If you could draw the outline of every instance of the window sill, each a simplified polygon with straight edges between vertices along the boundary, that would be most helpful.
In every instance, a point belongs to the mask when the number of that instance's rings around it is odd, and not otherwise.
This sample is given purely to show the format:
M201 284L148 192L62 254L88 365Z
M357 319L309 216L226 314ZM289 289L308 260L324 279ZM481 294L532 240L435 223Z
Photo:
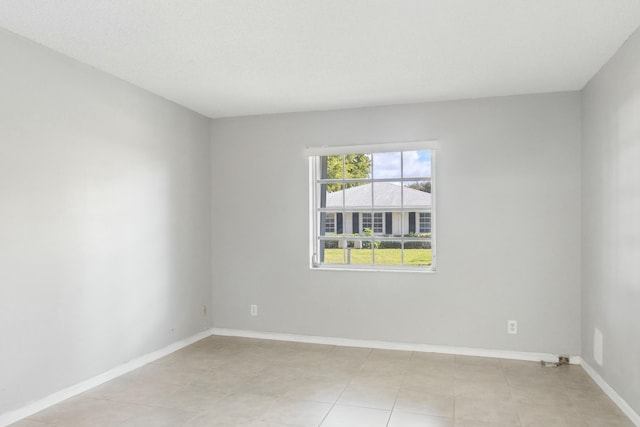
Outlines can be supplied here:
M315 271L346 271L350 272L355 271L359 272L390 273L406 273L433 274L438 271L434 268L429 267L423 268L417 267L411 268L413 267L394 268L390 266L383 266L372 268L364 266L359 267L338 265L334 266L327 266L323 265L318 267L310 266L310 270Z

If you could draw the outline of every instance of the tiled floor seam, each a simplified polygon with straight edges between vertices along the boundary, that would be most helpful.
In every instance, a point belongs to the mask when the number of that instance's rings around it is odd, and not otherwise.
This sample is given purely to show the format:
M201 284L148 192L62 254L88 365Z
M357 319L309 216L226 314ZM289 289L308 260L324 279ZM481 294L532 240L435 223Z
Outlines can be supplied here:
M350 379L350 381L346 383L343 389L335 400L332 405L318 425L318 427L322 426L322 425L329 415L333 410L340 399L342 395L347 388L351 381ZM333 351L336 347L336 346L332 346L331 351Z

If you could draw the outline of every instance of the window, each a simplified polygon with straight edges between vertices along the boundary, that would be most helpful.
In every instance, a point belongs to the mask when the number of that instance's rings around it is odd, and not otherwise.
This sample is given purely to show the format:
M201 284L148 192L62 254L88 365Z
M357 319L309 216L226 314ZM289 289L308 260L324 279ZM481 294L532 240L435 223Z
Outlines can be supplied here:
M423 212L419 213L419 232L422 233L430 233L431 231L431 213L429 212Z
M375 233L383 233L382 213L377 212L373 214L373 223L372 220L372 213L362 213L362 226L360 232L364 233L368 229Z
M393 145L340 147L309 149L311 170L311 264L315 268L430 271L435 270L434 201L434 182L433 178L434 154L432 142Z
M374 233L383 233L382 214L383 213L374 213L373 232Z
M361 214L362 218L362 229L361 231L363 232L368 229L372 230L373 226L372 221L372 214L370 213L363 213Z
M325 232L328 233L334 233L336 232L335 225L335 217L336 217L335 213L326 213L325 216Z

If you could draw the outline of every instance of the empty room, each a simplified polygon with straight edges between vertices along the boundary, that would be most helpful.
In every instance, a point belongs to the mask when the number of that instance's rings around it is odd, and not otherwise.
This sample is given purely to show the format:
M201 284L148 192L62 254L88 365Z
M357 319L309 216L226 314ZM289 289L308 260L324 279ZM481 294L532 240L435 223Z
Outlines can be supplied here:
M640 426L640 0L165 0L0 0L0 426L47 427L349 426L360 427Z

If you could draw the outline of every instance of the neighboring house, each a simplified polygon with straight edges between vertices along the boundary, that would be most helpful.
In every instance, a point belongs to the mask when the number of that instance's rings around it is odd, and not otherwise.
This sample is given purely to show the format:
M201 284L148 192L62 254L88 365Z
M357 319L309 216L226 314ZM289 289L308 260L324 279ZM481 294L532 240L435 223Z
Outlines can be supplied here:
M344 190L327 193L326 208L336 211L325 213L325 234L351 234L362 233L368 228L372 230L374 234L399 235L411 233L431 233L431 213L432 201L431 194L392 183L376 182L349 188Z

